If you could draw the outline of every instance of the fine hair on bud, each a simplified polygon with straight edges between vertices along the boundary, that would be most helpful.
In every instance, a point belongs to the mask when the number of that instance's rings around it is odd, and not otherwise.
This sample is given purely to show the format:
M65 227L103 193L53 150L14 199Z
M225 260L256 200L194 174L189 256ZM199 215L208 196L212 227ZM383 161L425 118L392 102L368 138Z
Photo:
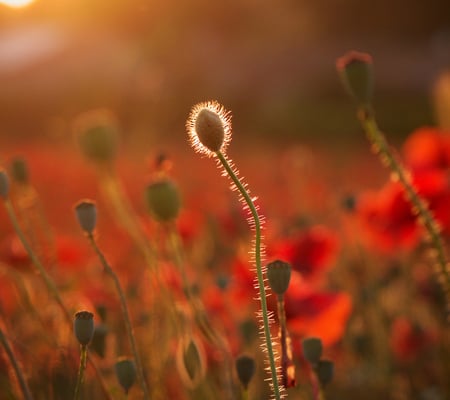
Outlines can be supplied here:
M273 292L279 296L283 296L287 290L289 285L291 274L291 265L288 263L280 260L276 260L267 264L267 270L266 275L269 282L269 285Z
M236 372L239 380L246 391L249 384L255 373L256 367L255 359L247 355L241 355L236 359L235 364Z
M77 141L84 156L88 159L95 162L111 162L116 158L119 141L118 124L115 116L111 111L104 109L96 109L84 113L78 116L74 122L73 126Z
M316 365L319 361L322 355L323 347L321 339L313 337L307 338L302 341L302 346L304 358L312 365Z
M177 219L181 206L181 201L178 188L170 179L163 179L152 182L147 186L145 194L148 209L151 215L157 220L161 222L167 222Z
M11 162L10 167L10 171L12 179L16 182L23 184L27 184L29 181L29 174L28 167L27 163L25 159L21 157L15 157Z
M85 199L77 203L75 207L75 211L76 217L80 226L85 233L91 234L95 230L97 219L97 210L95 202L91 200Z
M181 339L178 345L176 357L176 366L181 379L185 386L191 389L196 388L206 375L206 369L205 364L206 364L203 346L199 340L194 337L186 336Z
M94 332L94 326L93 313L86 311L80 311L75 314L74 325L74 333L80 345L85 346L91 342Z
M4 169L0 169L0 197L4 199L7 199L9 195L9 191L10 185L8 176L5 170Z
M123 389L126 395L130 389L136 381L137 375L136 367L134 361L128 358L120 358L116 363L114 367L115 373L117 378L120 385Z
M369 54L355 51L350 51L338 59L336 63L337 69L343 84L348 93L360 103L367 105L371 102L373 90L373 65L372 58Z
M222 105L215 101L209 101L196 104L192 109L186 123L186 127L191 145L196 151L209 157L219 152L225 153L231 137L231 113L226 110Z

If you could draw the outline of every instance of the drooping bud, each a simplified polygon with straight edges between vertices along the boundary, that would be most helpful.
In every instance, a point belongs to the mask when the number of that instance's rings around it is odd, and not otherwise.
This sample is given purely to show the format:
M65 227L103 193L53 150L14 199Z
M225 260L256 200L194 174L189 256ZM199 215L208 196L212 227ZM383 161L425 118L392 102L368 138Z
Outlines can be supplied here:
M24 184L27 184L29 181L29 176L28 167L25 159L18 157L17 157L12 160L10 168L12 179L17 182Z
M9 183L9 179L7 174L5 170L4 169L0 169L0 197L4 199L5 201L8 197L9 193L9 187L10 187Z
M334 364L332 361L328 360L320 360L317 365L315 370L320 383L322 387L326 386L332 380L334 373Z
M86 233L91 234L94 230L96 226L97 216L97 210L95 202L88 200L81 200L75 207L75 211L78 222L80 226Z
M181 207L181 202L178 189L174 183L167 179L162 179L154 182L147 186L146 191L146 199L148 208L153 217L157 220L163 222L168 222L177 218Z
M291 267L289 263L280 260L276 260L267 264L267 276L269 283L270 287L274 293L280 296L283 296L288 288L290 280L291 274Z
M245 389L247 389L250 382L254 375L256 368L255 359L247 355L241 355L236 359L235 364L237 375L240 382Z
M126 395L133 385L136 380L137 375L136 371L136 367L134 361L130 359L126 358L120 358L115 365L115 370L116 376Z
M180 342L178 346L176 361L177 369L184 384L189 388L195 388L203 379L206 373L204 351L201 343L194 338L188 337L184 337Z
M321 339L313 337L307 338L302 341L302 346L304 358L313 365L316 365L319 361L322 355L323 347Z
M355 51L351 51L337 59L336 66L344 86L349 94L353 97L360 103L366 105L371 102L373 90L373 65L372 58L369 54Z
M96 353L102 358L104 358L106 353L106 341L107 335L109 331L107 326L105 324L101 323L97 325L96 324L94 331L93 337L90 345L90 349L94 351Z
M89 111L80 115L76 120L74 124L74 128L81 150L85 157L94 162L112 162L115 158L117 154L119 138L117 123L115 116L110 111L103 109Z
M224 153L228 144L231 139L231 116L229 112L224 109L224 107L215 101L209 101L195 105L192 109L186 123L186 126L191 144L195 150L208 156L212 156L219 151Z
M94 332L94 326L93 313L86 311L80 311L75 314L74 327L74 332L76 337L78 341L82 346L86 346L92 339Z

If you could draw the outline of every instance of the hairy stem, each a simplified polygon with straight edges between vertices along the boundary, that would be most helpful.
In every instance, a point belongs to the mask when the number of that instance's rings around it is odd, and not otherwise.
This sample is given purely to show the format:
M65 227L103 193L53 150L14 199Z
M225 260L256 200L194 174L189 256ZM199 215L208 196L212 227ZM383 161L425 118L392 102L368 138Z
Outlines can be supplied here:
M77 379L74 395L74 400L78 400L81 387L83 380L84 374L85 368L86 370L87 352L87 346L85 345L81 345L80 352L80 361Z

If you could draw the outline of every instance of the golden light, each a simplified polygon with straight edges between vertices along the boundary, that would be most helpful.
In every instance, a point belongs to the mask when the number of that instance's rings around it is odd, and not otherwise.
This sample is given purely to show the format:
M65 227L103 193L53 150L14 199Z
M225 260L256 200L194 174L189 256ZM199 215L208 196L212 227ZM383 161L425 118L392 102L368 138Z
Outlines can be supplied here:
M0 4L3 4L10 7L17 8L24 7L32 3L35 0L0 0Z

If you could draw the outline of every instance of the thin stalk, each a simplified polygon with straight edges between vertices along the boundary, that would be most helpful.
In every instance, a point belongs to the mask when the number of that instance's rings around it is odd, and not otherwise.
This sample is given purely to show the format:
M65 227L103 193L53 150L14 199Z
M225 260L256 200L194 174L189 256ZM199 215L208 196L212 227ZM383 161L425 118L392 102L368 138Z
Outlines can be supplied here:
M19 224L18 220L11 202L9 199L4 199L4 205L9 218L18 237L36 269L44 281L48 291L55 300L61 309L66 320L72 327L73 324L72 317L64 304L57 288L54 282L49 275L26 238ZM106 398L111 400L111 397L98 367L93 359L88 356L88 360L93 368Z
M288 352L288 339L287 334L286 319L284 303L284 295L277 295L277 311L280 330L279 334L281 350L281 365L283 385L286 387L288 386L288 370L290 359Z
M446 296L447 306L447 312L450 313L450 270L439 227L429 209L428 205L418 193L411 180L410 175L402 164L397 158L391 149L384 136L378 127L372 111L369 107L362 107L358 114L359 119L374 150L379 155L382 162L392 171L393 177L399 181L404 189L411 204L413 213L417 216L418 221L423 225L436 252L437 269L438 279Z
M74 394L74 400L78 400L81 387L83 381L84 373L86 368L87 354L88 354L86 345L81 345L80 352L80 363L78 372L77 381Z
M237 189L251 212L254 225L255 240L254 241L254 254L259 293L259 297L261 308L261 317L263 325L263 330L266 350L269 363L273 393L276 400L281 400L281 389L278 380L278 376L270 328L269 314L267 304L263 269L261 257L261 221L255 205L244 185L234 171L229 162L222 152L218 151L216 154L221 164Z
M128 308L126 299L118 277L107 261L104 255L98 246L92 233L88 233L87 236L92 247L100 260L105 272L111 277L114 282L120 301L130 346L135 360L138 380L144 395L144 399L149 400L150 396L145 379L142 366L131 322L130 314Z
M25 400L33 400L32 395L20 366L10 345L9 342L4 334L2 329L0 327L0 341L6 352L13 368L17 377L23 396Z

